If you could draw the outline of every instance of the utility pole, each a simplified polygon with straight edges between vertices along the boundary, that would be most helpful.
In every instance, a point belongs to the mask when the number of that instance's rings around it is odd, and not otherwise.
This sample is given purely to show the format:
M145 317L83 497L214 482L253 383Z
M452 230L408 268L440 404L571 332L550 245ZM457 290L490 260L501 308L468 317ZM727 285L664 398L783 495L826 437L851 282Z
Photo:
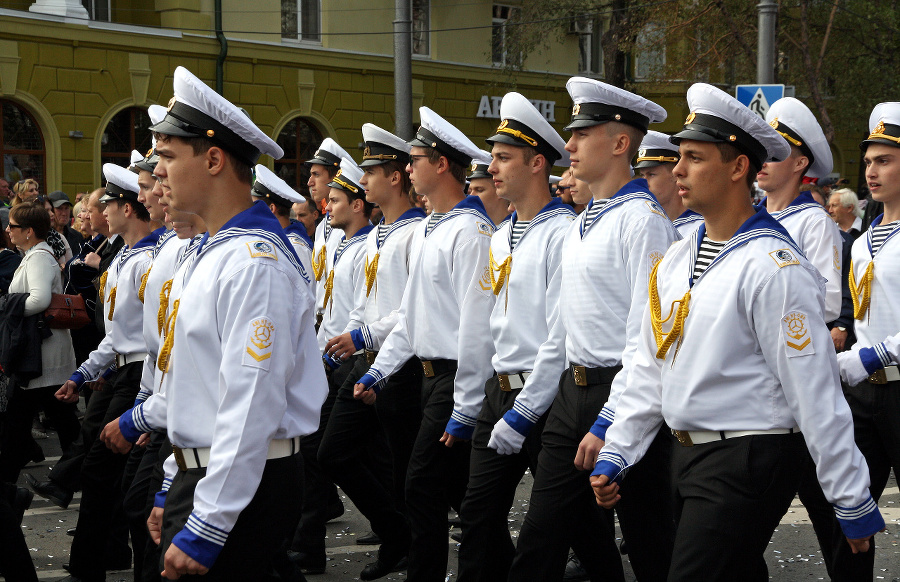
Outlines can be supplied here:
M774 52L775 42L775 28L778 8L776 0L760 0L758 7L759 16L758 41L757 84L770 84L774 83L775 56Z
M411 13L411 0L395 0L395 18L393 22L394 40L395 133L399 137L406 139L412 139L412 103L411 70L411 30L412 26Z

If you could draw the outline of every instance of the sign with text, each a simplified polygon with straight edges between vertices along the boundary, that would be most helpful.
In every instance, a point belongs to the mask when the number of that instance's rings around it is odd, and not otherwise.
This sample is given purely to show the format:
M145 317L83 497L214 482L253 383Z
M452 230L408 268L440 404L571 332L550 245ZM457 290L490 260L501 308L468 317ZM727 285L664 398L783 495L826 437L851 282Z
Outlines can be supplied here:
M502 100L502 96L493 96L483 95L480 100L477 116L479 118L500 118L500 105ZM530 99L529 100L548 122L555 122L555 101L551 101Z

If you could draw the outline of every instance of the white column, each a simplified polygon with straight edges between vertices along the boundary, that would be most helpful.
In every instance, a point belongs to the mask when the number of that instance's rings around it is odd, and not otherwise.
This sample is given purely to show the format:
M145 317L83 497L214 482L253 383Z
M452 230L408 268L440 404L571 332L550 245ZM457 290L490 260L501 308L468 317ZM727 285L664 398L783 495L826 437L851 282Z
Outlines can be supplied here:
M89 14L79 0L37 0L29 7L29 11L38 13L89 20Z

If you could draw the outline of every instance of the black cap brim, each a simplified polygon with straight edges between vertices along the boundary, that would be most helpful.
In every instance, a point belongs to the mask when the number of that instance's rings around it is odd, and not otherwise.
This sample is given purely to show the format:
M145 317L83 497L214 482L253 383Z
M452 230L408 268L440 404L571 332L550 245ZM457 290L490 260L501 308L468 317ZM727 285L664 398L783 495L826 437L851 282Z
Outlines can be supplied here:
M175 137L189 138L200 137L199 133L190 132L172 123L165 118L155 125L150 126L149 131Z
M606 123L610 120L605 120L601 121L585 119L571 121L568 125L564 127L564 131L569 131L575 129L591 127L602 124Z
M875 144L884 145L900 148L900 143L894 142L889 140L878 138L873 138L871 139L867 139L863 141L859 144L859 148L863 151L866 151L869 145Z

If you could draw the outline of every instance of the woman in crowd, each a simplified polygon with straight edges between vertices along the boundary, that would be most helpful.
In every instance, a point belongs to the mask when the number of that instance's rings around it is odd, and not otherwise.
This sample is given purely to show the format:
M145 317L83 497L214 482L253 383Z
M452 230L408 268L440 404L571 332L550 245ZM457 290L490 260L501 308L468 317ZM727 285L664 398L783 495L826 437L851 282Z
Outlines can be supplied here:
M11 206L15 206L21 203L33 201L39 196L39 189L38 182L33 179L25 179L16 183L13 188L14 192L14 195L11 201Z

